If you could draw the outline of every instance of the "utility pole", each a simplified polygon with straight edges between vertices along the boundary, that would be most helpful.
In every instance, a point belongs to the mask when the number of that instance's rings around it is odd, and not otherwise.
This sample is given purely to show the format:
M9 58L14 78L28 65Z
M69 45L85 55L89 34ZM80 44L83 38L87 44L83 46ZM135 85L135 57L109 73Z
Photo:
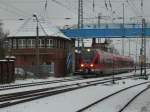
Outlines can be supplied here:
M40 58L39 54L40 56L39 51L39 25L38 27L39 22L38 18L36 14L33 14L33 17L35 17L37 23L36 30L36 43L35 41L36 45L35 47L36 51L36 68L37 66L36 71L36 75L38 76L39 75L39 71L40 67L39 69L40 62Z
M138 38L136 38L136 55L135 60L136 58L135 69L135 75L136 75L137 63L137 50Z
M130 38L129 40L129 58L131 55L131 51L130 42Z
M78 29L82 29L83 27L83 0L78 0ZM83 46L83 39L81 39L80 38L79 36L78 41L78 52L80 48L80 44L79 46L80 42L80 40L81 40L82 44Z
M98 13L98 28L102 27L101 26L101 13Z
M146 19L142 18L142 39L141 44L140 55L140 59L141 63L140 61L141 67L141 76L142 76L146 79L147 79L146 70L146 42L145 31L145 27L146 23L145 25L145 20ZM143 74L143 72L144 72L144 73Z
M101 13L98 13L98 27L100 30L101 24ZM98 43L101 43L101 38L98 38Z
M113 56L113 64L112 62L113 66L112 64L113 68L112 80L112 84L115 84L115 75L114 77L115 73L114 69L116 68L114 68L115 64L114 58L116 57L114 56Z
M141 0L141 15L143 15L143 0Z
M146 70L146 40L145 31L146 23L144 17L142 20L142 33L143 31L142 35L143 34L144 48L144 73L145 79L147 79Z
M83 0L78 0L78 26L79 30L81 28L83 28Z
M124 10L124 2L123 4L123 19L122 32L123 33L122 38L123 36L122 41L122 55L124 55L124 42L125 32L125 28L124 23L125 25L124 15L125 17Z
M143 18L143 12L144 14L143 9L143 0L141 0L141 8L142 22L142 33L141 31L142 35L141 45L140 54L141 68L141 77L142 75L144 79L148 79L148 77L146 73L146 43L145 30L146 25L145 18ZM144 70L144 74L143 72Z

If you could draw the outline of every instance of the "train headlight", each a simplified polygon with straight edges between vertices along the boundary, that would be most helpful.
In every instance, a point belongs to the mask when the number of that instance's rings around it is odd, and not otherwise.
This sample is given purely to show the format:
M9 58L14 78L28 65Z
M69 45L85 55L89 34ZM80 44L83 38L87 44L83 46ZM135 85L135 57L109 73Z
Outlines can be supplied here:
M84 67L84 64L81 64L81 67Z
M95 65L91 64L90 63L90 67L93 67Z
M87 49L88 52L92 51L90 50L92 49Z

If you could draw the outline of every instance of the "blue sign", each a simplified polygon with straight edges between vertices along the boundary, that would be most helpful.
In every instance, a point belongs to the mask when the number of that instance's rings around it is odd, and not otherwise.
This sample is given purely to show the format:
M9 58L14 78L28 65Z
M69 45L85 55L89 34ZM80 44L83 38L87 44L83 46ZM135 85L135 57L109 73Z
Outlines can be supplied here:
M127 38L136 38L137 36L140 37L142 36L142 28L123 28L125 29L119 28L110 28L100 29L96 28L98 29L93 28L89 29L90 28L86 29L66 29L61 31L65 34L63 35L65 35L71 38L124 38L122 37ZM150 28L144 28L143 35L146 36L150 36Z

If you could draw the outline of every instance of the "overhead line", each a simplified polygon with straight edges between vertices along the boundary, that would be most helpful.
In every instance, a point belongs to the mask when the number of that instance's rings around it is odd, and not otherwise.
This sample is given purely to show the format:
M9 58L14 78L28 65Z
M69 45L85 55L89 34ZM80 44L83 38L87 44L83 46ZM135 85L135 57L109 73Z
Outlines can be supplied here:
M30 21L32 17L29 17L29 18L24 21L24 22L18 29L14 35L15 35L23 29L26 24Z
M1 3L6 6L7 6L7 9L10 8L16 11L17 13L18 11L21 15L30 14L20 9L15 7L15 6L9 4L3 1L0 1L0 3Z
M12 14L18 15L16 16L22 15L22 14L12 10L5 8L1 6L0 5L0 9L4 10L5 11L10 13L10 14L14 13Z
M65 5L59 1L57 0L50 0L53 2L65 8L74 14L77 14L69 9L71 9L71 8Z

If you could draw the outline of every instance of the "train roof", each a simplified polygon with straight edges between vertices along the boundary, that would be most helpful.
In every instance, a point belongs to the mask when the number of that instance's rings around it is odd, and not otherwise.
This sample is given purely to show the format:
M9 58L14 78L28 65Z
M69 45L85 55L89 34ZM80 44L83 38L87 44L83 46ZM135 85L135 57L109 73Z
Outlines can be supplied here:
M108 55L112 58L118 60L124 60L129 61L133 61L133 59L132 58L128 56L124 56L115 54L101 50L99 49L100 50L96 50L104 54Z
M133 61L133 59L132 58L128 56L124 56L117 54L112 53L104 51L100 49L89 48L86 48L81 50L88 51L88 49L90 49L92 51L99 51L97 52L102 53L104 57L105 57L109 56L111 58L115 60L120 60L124 61L122 60L129 61ZM101 54L100 53L100 55L101 55ZM107 55L108 56L106 56L106 55Z

